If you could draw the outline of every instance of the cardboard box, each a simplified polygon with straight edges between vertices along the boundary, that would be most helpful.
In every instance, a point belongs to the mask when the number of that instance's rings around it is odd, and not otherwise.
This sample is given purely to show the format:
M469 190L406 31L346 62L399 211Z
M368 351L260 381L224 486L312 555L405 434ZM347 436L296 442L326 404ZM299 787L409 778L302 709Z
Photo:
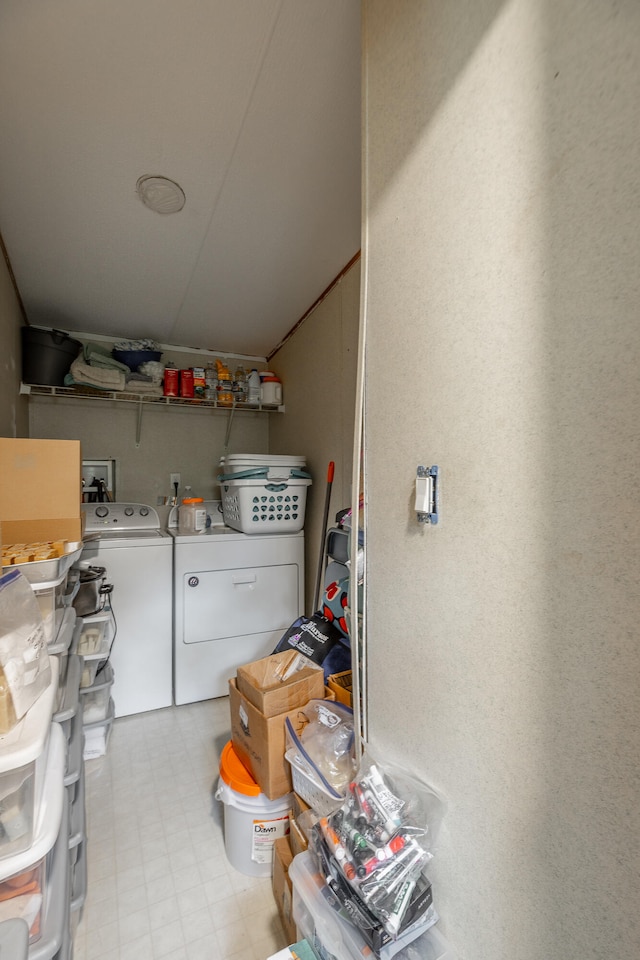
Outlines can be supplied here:
M272 717L305 705L311 699L324 697L324 675L321 667L295 651L287 650L238 667L237 672L237 690L266 717ZM305 665L293 673L285 680L278 679L301 658Z
M291 768L284 755L286 747L285 719L290 716L297 734L301 731L308 719L299 707L274 717L267 717L238 691L236 678L230 678L229 685L231 736L233 747L242 763L250 772L268 799L275 800L292 791ZM324 699L335 700L333 693L325 687Z
M288 840L289 839L292 855L295 856L299 853L305 851L308 847L308 839L298 824L293 815L293 811L290 813L289 824L290 831Z
M4 544L52 540L81 541L83 529L81 507L81 450L79 441L0 438L0 516Z
M287 941L292 942L297 939L296 923L293 917L293 893L292 884L289 874L289 869L293 856L287 836L276 840L273 845L273 861L272 886L274 897Z
M300 708L270 718L266 717L248 700L239 691L234 677L229 682L229 688L231 723L231 736L233 747L241 761L250 772L268 799L274 800L289 793L292 788L290 767L284 756L285 750L285 720L288 715L300 730L304 725L304 715L296 722L297 717L300 713Z
M335 695L336 700L352 708L352 671L348 670L328 676L327 685Z

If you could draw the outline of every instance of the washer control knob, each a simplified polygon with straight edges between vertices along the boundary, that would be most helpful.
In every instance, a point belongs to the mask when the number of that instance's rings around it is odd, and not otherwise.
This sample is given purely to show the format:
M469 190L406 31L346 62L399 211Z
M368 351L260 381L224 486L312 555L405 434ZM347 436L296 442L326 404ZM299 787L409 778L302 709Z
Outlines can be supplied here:
M144 517L148 516L149 514L149 508L145 506L142 506L140 510L140 515Z
M102 518L107 517L109 512L106 506L97 507L95 512L97 517Z
M124 515L128 517L129 517L133 516L134 512L134 511L132 507L126 507L124 510Z

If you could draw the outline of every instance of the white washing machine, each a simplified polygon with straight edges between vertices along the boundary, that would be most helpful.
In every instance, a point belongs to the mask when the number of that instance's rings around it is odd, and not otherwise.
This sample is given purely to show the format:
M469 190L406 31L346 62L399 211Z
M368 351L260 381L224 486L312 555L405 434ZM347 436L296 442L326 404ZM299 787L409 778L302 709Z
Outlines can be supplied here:
M159 516L154 508L144 504L108 502L82 505L86 516L84 548L81 559L106 568L108 582L113 584L112 602L117 626L117 630L110 658L115 676L112 692L116 718L172 705L172 539L160 526Z
M304 603L304 533L264 535L245 535L216 522L199 534L188 534L178 528L170 529L174 542L174 701L180 704L228 695L228 680L236 674L238 666L269 655L284 632L302 612ZM219 516L214 506L209 516Z

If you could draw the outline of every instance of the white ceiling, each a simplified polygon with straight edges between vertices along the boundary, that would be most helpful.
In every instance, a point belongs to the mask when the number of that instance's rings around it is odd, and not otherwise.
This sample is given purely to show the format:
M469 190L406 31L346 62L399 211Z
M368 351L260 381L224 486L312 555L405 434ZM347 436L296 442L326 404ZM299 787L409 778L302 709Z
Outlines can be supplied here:
M152 337L163 343L266 357L360 248L360 0L2 0L0 7L0 226L29 322L79 332L129 338ZM135 193L139 176L163 175L181 184L187 203L180 213L165 215L148 210Z

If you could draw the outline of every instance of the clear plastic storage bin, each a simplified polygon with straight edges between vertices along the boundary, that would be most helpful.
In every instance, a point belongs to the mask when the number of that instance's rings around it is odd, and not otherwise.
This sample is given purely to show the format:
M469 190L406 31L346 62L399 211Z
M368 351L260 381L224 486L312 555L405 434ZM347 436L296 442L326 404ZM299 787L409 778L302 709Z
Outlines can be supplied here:
M0 865L4 858L10 858L29 848L33 841L35 812L42 796L44 773L47 761L47 745L51 728L51 721L58 687L58 664L56 658L51 658L51 681L32 707L10 732L0 737Z
M29 940L32 945L43 937L47 915L61 927L64 916L59 909L53 910L55 899L66 895L67 870L66 863L62 863L62 876L60 872L60 856L50 855L54 848L59 852L62 843L64 858L68 864L68 826L64 824L64 837L61 828L65 806L65 794L63 779L65 744L64 736L58 724L51 724L43 780L43 788L37 806L32 841L28 848L0 861L0 900L5 918L21 917L29 924ZM55 956L57 945L53 942L50 957ZM36 948L28 955L35 958L40 954Z
M97 676L92 686L81 689L80 700L84 724L100 723L107 719L112 685L114 681L114 673L112 665L108 662Z
M115 714L114 700L110 700L108 710L107 718L103 721L83 726L85 739L83 756L85 761L97 758L106 754Z
M112 613L108 610L95 615L83 618L83 624L80 630L77 649L78 654L86 658L97 656L107 657L109 651L110 635L110 626L112 618Z
M295 856L288 871L293 887L293 916L300 934L311 942L319 956L324 960L360 960L364 957L374 958L374 953L356 927L338 914L328 902L323 891L327 888L323 877L317 867L311 851L306 851ZM456 954L439 931L433 926L406 946L392 942L383 949L382 957L398 960L456 960Z
M65 572L58 580L37 584L30 584L38 602L42 618L47 643L52 643L56 638L64 613L68 574Z
M78 638L78 654L83 657L84 665L80 683L81 690L94 685L98 674L107 661L110 653L111 644L115 633L115 623L110 610L85 619ZM90 648L95 651L90 653Z

